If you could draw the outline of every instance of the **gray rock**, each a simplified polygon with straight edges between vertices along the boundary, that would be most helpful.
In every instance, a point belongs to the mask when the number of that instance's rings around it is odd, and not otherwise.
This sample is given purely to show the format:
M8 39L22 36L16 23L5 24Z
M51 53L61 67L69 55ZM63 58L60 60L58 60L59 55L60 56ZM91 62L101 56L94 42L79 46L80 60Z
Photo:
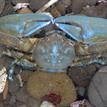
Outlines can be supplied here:
M3 103L0 102L0 107L4 107Z
M24 104L21 104L16 107L28 107Z
M13 78L13 81L9 81L9 91L13 96L16 92L17 94L17 90L18 92L20 88L19 85L18 80L15 78Z
M86 89L83 87L78 87L77 90L78 95L82 97L84 97Z
M67 8L71 6L71 0L60 0L58 1L60 2L56 3L56 7L58 11L59 11L61 15L65 15L67 10ZM70 10L69 9L69 11L70 11Z
M37 100L31 97L29 97L27 101L27 103L28 107L40 107L40 102Z
M89 16L100 17L107 18L107 4L101 4L97 6L85 7L81 13L86 15Z
M30 2L30 8L34 11L36 11L46 4L49 0L40 0L42 1L38 0L32 0L28 1Z
M11 0L14 5L16 5L18 3L29 3L29 0Z
M1 14L5 6L5 0L0 0L0 14Z
M16 97L17 101L24 103L26 103L28 99L29 96L25 89L26 88L19 88L21 89L17 92L16 93Z
M91 6L96 4L97 0L72 0L72 12L74 12L76 14L80 13L83 7L85 7L87 5L91 5Z
M4 16L10 14L14 14L15 12L12 5L10 0L6 0L5 2L5 6L1 14L1 16Z
M102 68L95 74L95 75L92 80L89 87L88 92L88 96L91 103L96 107L107 107L107 91L106 93L107 89L107 66Z
M16 102L16 97L15 96L11 96L9 103L10 105L14 105Z
M79 66L69 67L67 71L68 76L72 79L75 84L80 87L87 87L89 85L90 81L95 73L97 68L96 69L96 65L92 64L85 66Z

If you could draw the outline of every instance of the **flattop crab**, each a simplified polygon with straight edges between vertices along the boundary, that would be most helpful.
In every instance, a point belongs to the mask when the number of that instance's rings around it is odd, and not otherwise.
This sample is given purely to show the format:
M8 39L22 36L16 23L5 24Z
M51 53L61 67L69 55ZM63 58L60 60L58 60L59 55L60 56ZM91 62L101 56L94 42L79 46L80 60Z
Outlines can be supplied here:
M33 47L37 42L40 38L38 40L36 34L40 32L41 29L48 26L49 25L53 25L58 28L57 29L52 35L56 32L58 35L65 36L65 37L72 45L73 54L75 51L75 55L73 56L72 65L79 65L87 63L90 63L94 61L98 61L97 62L101 60L101 63L106 62L107 42L107 29L106 31L107 24L107 20L102 18L90 17L86 16L74 15L69 15L63 16L56 18L54 18L51 14L47 13L31 13L29 14L17 14L5 16L0 18L0 44L3 45L7 46L9 49L10 47L12 48L19 51L20 52L24 52L36 54L33 51ZM20 53L18 57L16 54L15 59L17 56L20 60L18 60L19 63L22 58L23 59L26 58L30 61L34 60L31 58L33 57L28 58L30 56L24 57L26 55L20 55ZM58 33L57 30L63 32L62 34ZM17 61L15 62L16 64L17 62ZM31 41L29 40L32 39Z

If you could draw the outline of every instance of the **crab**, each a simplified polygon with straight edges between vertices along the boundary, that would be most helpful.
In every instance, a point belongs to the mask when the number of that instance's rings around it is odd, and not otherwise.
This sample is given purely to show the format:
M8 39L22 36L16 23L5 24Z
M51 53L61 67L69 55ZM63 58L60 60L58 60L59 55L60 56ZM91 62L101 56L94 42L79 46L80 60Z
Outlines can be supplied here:
M73 66L78 65L82 65L95 62L99 62L103 64L105 64L107 62L106 58L107 58L106 54L107 52L107 29L106 31L107 24L107 20L102 18L92 17L77 15L67 15L56 18L55 18L49 13L41 13L37 12L39 13L21 14L16 14L12 15L4 16L0 18L0 45L6 46L6 49L9 50L10 54L8 54L8 52L7 51L0 54L7 54L11 56L15 58L15 60L16 61L12 62L10 69L15 63L19 64L23 64L21 65L24 66L28 66L37 67L32 57L32 54L34 46L41 38L41 37L36 36L43 30L41 29L45 28L50 25L55 26L52 28L54 28L64 33L64 35L62 34L61 36L65 36L67 40L72 43L73 47L75 51L75 57L71 65ZM13 74L12 70L10 70L9 74L10 78ZM12 52L16 54L13 55ZM23 62L24 60L25 62L25 63ZM42 38L44 37L43 35ZM65 34L66 32L66 36ZM27 64L26 62L27 60Z

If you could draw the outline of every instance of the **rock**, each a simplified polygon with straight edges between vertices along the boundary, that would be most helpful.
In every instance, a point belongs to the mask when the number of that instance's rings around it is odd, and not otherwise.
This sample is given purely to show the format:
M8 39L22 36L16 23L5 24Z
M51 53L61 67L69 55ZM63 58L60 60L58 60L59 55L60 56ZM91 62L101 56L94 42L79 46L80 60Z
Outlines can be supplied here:
M48 2L50 0L41 0L43 1L37 0L30 0L29 3L30 3L30 7L33 11L37 11L38 10Z
M11 98L11 95L9 94L6 100L3 101L3 103L4 107L11 107L15 105L16 104L10 105L10 102L9 102Z
M72 10L68 7L70 7L71 7L71 0L62 0L58 1L51 9L51 7L48 9L51 14L55 17L58 17L66 14L68 11L67 12L68 9L69 8L70 10L69 11L70 14L72 12L70 11ZM55 10L56 10L56 11L55 12ZM55 14L56 13L58 14Z
M43 101L45 102L41 102L43 103L39 106L42 107L54 107L56 106L51 103L47 101Z
M18 3L29 3L29 0L11 0L11 2L15 5Z
M29 96L25 89L26 88L20 88L20 90L19 90L15 93L17 101L21 102L26 103L27 100Z
M1 14L5 6L5 0L0 0L0 14Z
M4 107L3 103L0 103L0 107Z
M100 17L107 18L107 4L101 4L97 6L85 7L81 13L86 15L89 16Z
M107 66L103 67L96 73L91 82L88 89L88 96L91 103L96 107L106 107L107 105L107 91L106 93L107 87Z
M11 106L15 104L16 102L16 97L15 96L11 96L9 103Z
M10 14L14 14L15 12L13 8L13 5L12 5L10 0L5 0L5 6L2 12L1 16L9 15Z
M26 104L21 102L17 101L15 105L12 107L28 107ZM27 102L26 101L26 103L27 103Z
M19 105L18 107L27 107L24 103L23 105Z
M29 107L24 104L19 104L21 103L17 104L16 103L16 107Z
M26 103L28 107L40 107L40 101L38 101L38 100L31 97L28 98Z
M58 4L57 2L55 6L60 13L61 15L65 15L67 10L67 8L71 6L71 0L59 0Z
M97 0L72 0L72 12L75 14L79 14L81 12L82 8L86 6L86 5L90 5L91 6L96 4Z
M71 103L70 107L94 107L85 99L83 100L82 100Z
M77 92L80 97L84 98L85 93L86 89L83 87L77 87Z
M25 87L21 88L20 89L15 95L16 95L16 100L19 102L21 102L27 105L27 107L40 107L38 106L40 102L37 100L31 97L27 92ZM18 105L18 107L19 107L19 106Z
M89 85L90 81L95 73L96 71L96 66L93 64L89 64L91 65L81 66L76 66L68 68L67 72L68 76L72 79L75 84L80 87L87 87Z
M0 97L0 104L3 100L3 94L1 92Z
M18 80L16 78L12 78L15 79L13 81L9 81L9 92L13 95L17 92L18 92L20 88L19 85Z
M71 4L71 0L59 0L58 2L47 9L46 11L50 12L54 17L57 17L61 15L65 15L67 9ZM37 11L38 10L42 7L47 3L48 3L49 0L41 0L43 1L35 0L30 0L30 7L33 11Z
M60 95L61 97L61 101L60 106L67 106L76 99L76 91L74 85L67 75L65 75L67 74L63 72L61 73L57 73L41 72L34 72L30 77L27 83L27 89L30 95L37 99L41 101L41 98L46 95L50 93L54 93Z

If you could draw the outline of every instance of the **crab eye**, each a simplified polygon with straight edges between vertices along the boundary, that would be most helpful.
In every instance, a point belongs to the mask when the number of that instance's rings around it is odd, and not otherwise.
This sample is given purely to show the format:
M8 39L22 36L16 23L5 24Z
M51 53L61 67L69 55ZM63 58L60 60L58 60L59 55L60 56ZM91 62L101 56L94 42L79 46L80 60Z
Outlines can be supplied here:
M57 71L62 71L68 67L72 62L72 61L75 57L75 53L73 45L63 36L59 34L59 33L55 31L55 32L50 33L49 35L44 38L40 40L34 49L33 53L33 57L36 61L36 62L40 68L44 69L44 70L56 72L56 71L59 72Z

